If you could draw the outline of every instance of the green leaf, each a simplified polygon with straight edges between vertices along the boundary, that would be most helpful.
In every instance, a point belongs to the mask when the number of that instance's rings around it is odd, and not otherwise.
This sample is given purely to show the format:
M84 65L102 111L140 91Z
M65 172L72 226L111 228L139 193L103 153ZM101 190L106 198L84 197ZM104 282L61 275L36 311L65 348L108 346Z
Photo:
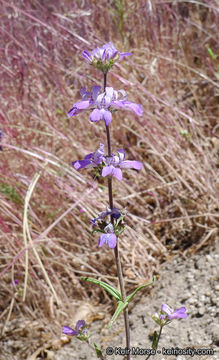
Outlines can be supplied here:
M105 289L108 292L117 300L117 302L122 300L122 297L119 291L113 287L106 283L98 280L94 278L84 277L82 277L82 280L88 281L98 285Z
M108 328L110 328L117 318L122 311L127 307L128 303L129 302L123 302L120 300L119 302L118 300L117 307L117 308L109 324L108 323Z
M143 288L147 287L154 283L156 279L156 278L154 275L152 281L146 284L140 286L131 294L126 298L126 302L129 303L136 293Z
M94 347L96 352L97 358L101 358L103 356L102 352L99 348L96 343L94 343Z
M158 336L156 331L154 331L152 343L152 349L157 350L158 344Z
M22 204L22 199L13 186L14 185L9 185L4 183L0 183L0 193L1 193L5 196L7 200L11 201L19 205L20 204Z
M214 53L212 49L209 47L207 49L208 53L213 60L216 61L217 61L217 57Z

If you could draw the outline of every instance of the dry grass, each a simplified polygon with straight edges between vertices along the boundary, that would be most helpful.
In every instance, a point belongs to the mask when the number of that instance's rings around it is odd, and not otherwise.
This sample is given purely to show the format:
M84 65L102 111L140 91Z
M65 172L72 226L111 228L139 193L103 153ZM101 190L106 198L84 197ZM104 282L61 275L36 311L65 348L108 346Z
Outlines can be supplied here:
M219 86L217 74L218 62L209 56L207 48L219 55L218 35L219 11L217 1L120 1L123 6L119 11L114 1L52 1L50 6L46 1L22 0L8 2L1 0L1 68L1 128L4 133L1 157L0 204L1 294L0 298L2 341L22 338L23 346L14 343L10 351L16 353L19 359L24 359L48 339L58 338L62 325L73 318L81 300L97 305L110 302L102 290L81 282L80 275L88 274L115 284L115 266L112 252L106 248L100 250L97 245L97 236L91 234L90 220L108 205L106 182L95 182L91 173L85 171L78 173L71 167L71 162L96 149L100 141L105 141L104 124L92 125L86 113L68 120L66 114L79 95L80 87L103 83L101 75L83 61L80 54L85 49L91 49L111 40L120 51L131 51L134 55L114 68L108 78L108 83L117 89L126 89L130 100L143 105L144 115L140 119L126 112L117 112L111 126L113 150L124 147L129 157L144 162L144 169L138 174L133 171L127 172L123 184L114 180L115 205L128 211L126 230L120 244L124 272L128 291L158 272L160 262L179 252L187 254L210 244L217 237L218 213L217 195L219 187L217 178L219 138L217 121L219 114ZM14 289L10 284L13 279L19 279L19 289ZM7 355L6 348L2 347L3 358Z

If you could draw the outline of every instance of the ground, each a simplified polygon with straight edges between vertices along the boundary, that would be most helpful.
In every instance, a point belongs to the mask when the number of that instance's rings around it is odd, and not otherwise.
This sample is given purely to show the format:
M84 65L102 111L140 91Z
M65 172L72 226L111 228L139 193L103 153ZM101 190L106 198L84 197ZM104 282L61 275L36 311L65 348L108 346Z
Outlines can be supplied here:
M190 347L196 349L214 349L214 355L188 356L178 356L160 355L152 356L151 359L186 360L214 360L219 359L219 325L218 320L219 298L218 298L219 286L218 281L219 245L212 245L211 247L189 257L178 256L163 264L160 271L160 276L148 297L146 290L140 300L132 310L130 314L131 336L131 346L142 348L150 348L151 342L151 336L154 330L159 327L154 323L151 316L154 312L159 310L162 303L166 303L175 309L183 306L187 307L188 319L174 320L173 322L164 328L159 347L160 349L173 347L184 348ZM96 342L106 348L108 346L125 348L125 338L122 330L123 320L122 315L114 326L110 331L102 328L102 321L97 321L90 324L90 330L92 334L90 343ZM54 360L92 360L97 358L89 347L75 338L73 338L71 343L67 344L54 354ZM123 359L123 357L118 355L107 356L108 359ZM146 359L146 356L132 356L132 358Z

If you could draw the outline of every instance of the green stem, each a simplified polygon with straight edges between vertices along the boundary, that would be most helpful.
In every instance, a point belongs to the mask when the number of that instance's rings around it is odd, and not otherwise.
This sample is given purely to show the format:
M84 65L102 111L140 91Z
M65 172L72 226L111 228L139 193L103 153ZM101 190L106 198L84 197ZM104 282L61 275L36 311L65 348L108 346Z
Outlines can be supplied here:
M160 328L157 341L157 348L158 346L161 335L163 327L164 326L160 326ZM151 354L149 354L145 360L148 360L150 358Z
M122 298L122 301L125 301L126 297L126 293L125 290L123 277L121 264L119 250L118 245L118 241L117 244L115 248L114 249L114 253L116 261L117 270L117 274L119 281ZM130 331L129 324L128 309L128 305L123 312L124 314L125 331L126 335L126 346L129 350L130 348ZM112 184L112 178L108 176L108 186L109 202L110 208L112 211L113 207L113 203ZM107 140L108 152L108 156L111 156L111 144L109 126L106 125ZM107 83L107 73L104 73L104 91L105 91ZM130 354L127 354L127 360L130 360ZM113 224L113 218L111 215L111 221Z

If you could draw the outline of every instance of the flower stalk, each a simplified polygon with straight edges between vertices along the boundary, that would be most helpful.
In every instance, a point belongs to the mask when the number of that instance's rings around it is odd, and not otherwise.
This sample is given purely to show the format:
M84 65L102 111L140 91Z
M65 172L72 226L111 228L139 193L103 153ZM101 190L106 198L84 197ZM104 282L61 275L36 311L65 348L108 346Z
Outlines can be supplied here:
M114 249L114 253L116 262L118 281L119 280L120 289L122 297L122 300L125 301L126 297L126 295L123 276L119 251L118 244L118 240L117 243ZM130 348L130 331L129 322L128 309L128 305L124 310L123 312L124 316L125 332L126 336L126 346L129 350ZM112 210L113 208L113 204L112 183L112 177L108 176L108 185L109 205ZM112 154L111 153L111 141L110 136L109 125L106 125L107 142L108 150L108 154L109 158ZM104 73L104 91L105 91L107 83L107 73L108 72ZM113 215L111 215L111 223L113 224L114 220ZM130 360L130 354L127 354L127 360Z

